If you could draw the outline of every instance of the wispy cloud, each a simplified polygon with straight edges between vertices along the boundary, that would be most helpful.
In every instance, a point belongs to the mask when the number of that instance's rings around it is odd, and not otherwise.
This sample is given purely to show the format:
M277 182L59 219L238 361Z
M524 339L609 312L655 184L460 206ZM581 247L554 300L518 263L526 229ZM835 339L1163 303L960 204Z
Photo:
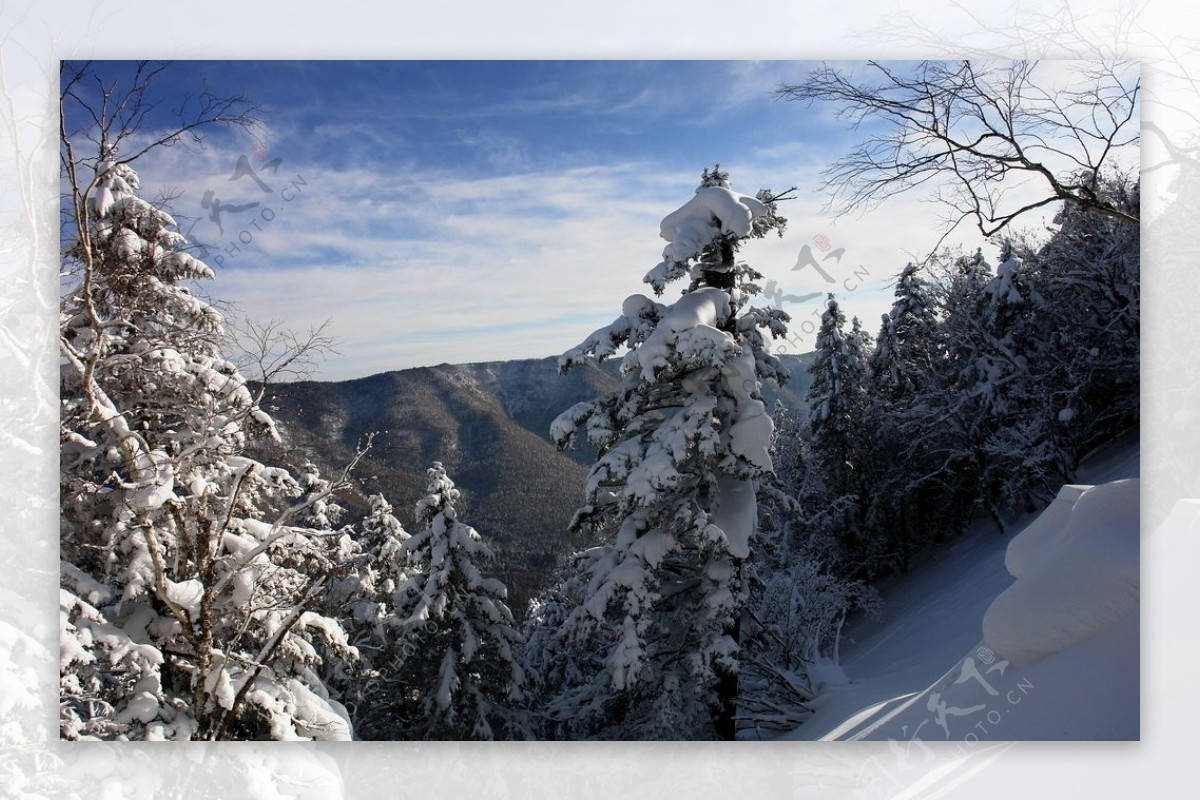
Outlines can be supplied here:
M607 116L612 126L626 128L607 152L560 137L544 138L538 128L563 123L556 113L600 114L600 96L589 84L539 106L519 92L494 104L515 110L528 103L530 117L515 129L484 115L479 125L454 128L444 142L379 123L377 113L362 97L363 113L352 119L333 112L306 132L294 122L315 108L295 108L273 127L264 153L252 138L215 137L199 155L160 151L139 167L148 186L174 187L178 216L205 246L218 280L205 290L257 318L279 318L300 329L331 317L342 354L325 364L320 377L335 379L418 365L542 356L564 351L617 314L626 295L649 292L641 277L661 258L658 220L690 198L702 168L719 159L742 190L800 188L782 210L791 221L785 236L747 243L742 255L774 282L777 295L805 296L834 291L870 331L891 302L887 283L910 256L937 241L936 220L928 206L903 199L868 217L832 221L824 213L818 173L841 142L805 138L803 127L780 126L778 106L759 91L804 65L771 62L704 66L706 76L726 76L712 87L694 88L686 79L632 82L623 91L628 107ZM845 250L841 261L829 264L832 285L810 270L794 271L800 249L822 233ZM714 104L728 113L672 129L649 123L640 108L711 111ZM802 304L775 299L798 318L799 341L810 344L801 319L819 313L819 301ZM228 205L219 230L203 200L209 192ZM663 69L659 64L623 65L627 75ZM361 148L347 157L346 142L359 141ZM595 129L586 125L573 128L582 138ZM239 164L255 170L266 191Z

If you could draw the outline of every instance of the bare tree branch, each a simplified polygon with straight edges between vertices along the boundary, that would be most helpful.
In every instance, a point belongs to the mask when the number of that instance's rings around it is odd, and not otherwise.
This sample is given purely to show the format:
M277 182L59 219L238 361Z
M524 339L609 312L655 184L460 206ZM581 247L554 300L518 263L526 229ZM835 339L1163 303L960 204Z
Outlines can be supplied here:
M840 69L825 65L811 73L804 84L780 87L777 94L785 99L833 104L839 117L868 137L824 171L825 187L833 193L829 208L837 215L868 208L896 195L922 186L953 210L953 219L973 219L984 236L996 234L1024 213L1062 201L1136 226L1138 218L1097 195L1097 180L1116 166L1117 154L1139 146L1137 115L1140 80L1127 63L1115 62L1078 69L1066 87L1054 87L1032 61L997 63L965 60L956 62L925 61L904 72L879 62L868 62L869 77L859 81ZM1040 187L1035 195L1022 191L1031 184Z
M338 340L328 332L333 320L328 319L306 331L299 331L288 327L280 319L272 319L262 322L246 317L227 319L227 344L225 349L238 369L247 379L260 385L257 402L268 385L283 382L302 381L310 378L320 363L331 354L337 354Z
M93 192L110 169L118 164L130 164L153 150L178 144L194 148L202 146L205 133L212 128L222 126L248 130L260 123L256 115L259 107L241 95L217 96L206 90L195 96L185 97L168 117L172 120L164 125L155 118L154 124L162 126L151 130L151 114L157 110L157 104L150 94L151 84L170 66L170 62L136 62L132 74L124 80L104 82L92 69L92 62L63 61L60 66L60 166L67 185L63 205L67 225L63 226L64 242L75 236L86 237L86 211Z

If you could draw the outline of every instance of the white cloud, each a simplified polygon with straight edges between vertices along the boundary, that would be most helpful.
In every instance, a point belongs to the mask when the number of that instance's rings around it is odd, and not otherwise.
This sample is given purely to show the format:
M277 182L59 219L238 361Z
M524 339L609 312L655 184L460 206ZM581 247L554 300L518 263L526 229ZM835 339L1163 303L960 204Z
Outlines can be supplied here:
M247 217L231 217L209 260L218 270L218 280L206 290L258 318L282 318L298 329L331 318L342 352L324 366L320 377L334 379L427 364L544 356L564 350L618 314L624 296L649 290L640 279L658 260L664 243L658 238L658 220L688 198L696 177L663 172L646 163L625 163L489 178L410 172L401 181L368 169L331 170L316 164L285 164L307 181L286 205L273 198L275 217L255 230L244 227ZM849 314L858 314L870 332L891 302L885 281L899 272L909 255L933 243L928 206L899 199L869 217L831 221L821 210L823 198L809 191L783 206L791 222L786 236L747 243L742 256L793 296L835 290ZM838 284L829 286L813 271L793 271L801 247L821 232L847 251L841 263L829 267ZM174 183L186 191L181 201L197 204L204 187L226 180L238 151L208 152L196 179L180 175ZM762 164L735 164L734 181L751 192L775 173L779 152ZM214 235L214 225L202 218L196 227ZM805 305L787 310L804 317L812 311ZM251 233L250 243L237 242L238 231ZM144 175L167 164L146 164ZM190 160L174 169L192 169Z
M660 258L659 220L690 197L698 174L671 171L652 161L582 161L491 177L403 162L330 164L287 149L293 137L282 135L271 144L271 156L283 159L277 172L260 175L273 189L265 194L248 178L229 181L239 157L249 152L250 140L215 138L201 154L162 149L138 165L146 182L183 191L176 204L197 237L211 245L210 260L219 277L207 291L257 318L279 318L300 329L331 317L342 351L319 374L331 380L426 364L543 356L562 351L616 316L626 295L649 291L640 279ZM818 173L839 145L838 141L787 141L739 154L726 165L742 190L800 188L781 209L790 221L786 236L747 243L741 254L783 293L797 297L834 290L846 311L873 333L892 300L889 283L909 259L920 259L938 240L937 208L908 195L894 198L869 215L831 220L825 210ZM794 63L762 62L730 65L746 86L729 92L725 103L740 103L739 93L758 93L808 66ZM794 270L800 249L820 233L845 250L841 262L829 262L830 285L813 270ZM209 188L228 203L259 202L253 210L226 215L221 235L199 202ZM495 155L519 170L518 144L498 140L486 142ZM797 315L799 332L819 300L784 307ZM326 134L357 135L357 123L330 123ZM977 238L964 228L953 240L974 248Z
M673 177L653 174L645 165L631 164L476 180L434 174L409 175L402 184L369 170L328 171L317 165L287 165L307 181L284 206L276 195L263 195L263 208L275 209L268 223L259 209L226 217L223 237L198 205L204 190L226 180L239 152L209 153L194 178L170 173L197 166L168 160L143 165L143 178L156 176L185 192L178 202L196 221L192 230L210 243L209 261L218 271L218 280L205 290L257 318L282 318L298 328L332 317L343 355L325 366L324 377L351 377L367 371L437 362L540 355L566 348L617 313L624 295L641 290L640 278L658 259L657 222L665 210L641 197L646 186L670 186ZM245 181L245 197L257 197L258 189Z

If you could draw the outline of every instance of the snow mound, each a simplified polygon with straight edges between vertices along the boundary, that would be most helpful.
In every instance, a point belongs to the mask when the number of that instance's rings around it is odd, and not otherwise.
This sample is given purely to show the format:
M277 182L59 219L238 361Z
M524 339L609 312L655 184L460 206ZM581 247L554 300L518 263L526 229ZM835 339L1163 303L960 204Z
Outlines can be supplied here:
M169 579L165 579L166 597L172 602L188 612L192 620L199 619L201 612L201 604L203 600L205 588L203 582L197 579L192 579L177 583Z
M1138 481L1124 479L1140 473L1137 436L1114 442L1080 466L1081 479L1097 485L1065 487L1053 504L1008 542L997 538L983 519L935 562L922 565L886 590L884 623L863 621L847 628L843 662L849 685L825 685L810 717L785 740L885 740L898 768L926 773L935 754L926 744L943 741L980 755L979 741L1136 740L1140 735L1140 622L1138 592Z
M663 261L646 277L659 291L666 282L679 275L680 265L700 255L705 248L721 235L730 235L740 238L752 234L754 220L765 215L767 211L765 204L756 198L740 194L722 186L701 186L691 200L664 218L660 225L660 236L670 243L663 250Z
M715 186L699 188L692 199L663 219L660 224L660 236L671 243L685 237L689 226L697 221L716 230L718 223L720 232L742 237L751 234L753 218L766 214L766 206L756 198L734 192L727 188Z
M1064 485L1049 506L1031 523L1014 537L1007 549L1005 556L1005 567L1012 576L1019 577L1041 561L1048 550L1061 543L1073 510L1077 502L1091 486L1087 485Z
M1068 485L1042 516L1012 540L1006 555L1006 566L1018 580L996 598L983 617L983 638L989 647L1016 666L1024 666L1071 647L1112 628L1139 606L1139 480L1127 479L1089 488Z

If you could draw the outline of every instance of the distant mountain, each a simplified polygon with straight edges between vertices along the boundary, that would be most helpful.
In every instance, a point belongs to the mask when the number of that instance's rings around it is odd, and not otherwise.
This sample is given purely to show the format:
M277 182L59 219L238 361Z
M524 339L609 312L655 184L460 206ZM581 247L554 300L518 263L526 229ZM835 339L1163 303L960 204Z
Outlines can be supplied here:
M558 559L591 543L588 537L566 531L580 500L592 453L560 453L547 439L551 420L575 403L595 397L615 385L619 359L559 375L553 358L406 369L343 382L297 382L269 387L263 404L276 420L284 442L262 455L295 467L310 459L326 476L337 475L352 458L356 447L373 434L371 451L355 472L359 493L341 498L354 519L366 510L365 496L382 491L406 527L413 528L412 507L425 488L425 469L440 460L465 496L460 517L481 532L497 549L501 565L497 572L509 587L515 613L523 611L526 601L542 587ZM807 357L787 356L793 377L783 389L763 388L770 409L778 398L789 408L801 408L808 384Z

